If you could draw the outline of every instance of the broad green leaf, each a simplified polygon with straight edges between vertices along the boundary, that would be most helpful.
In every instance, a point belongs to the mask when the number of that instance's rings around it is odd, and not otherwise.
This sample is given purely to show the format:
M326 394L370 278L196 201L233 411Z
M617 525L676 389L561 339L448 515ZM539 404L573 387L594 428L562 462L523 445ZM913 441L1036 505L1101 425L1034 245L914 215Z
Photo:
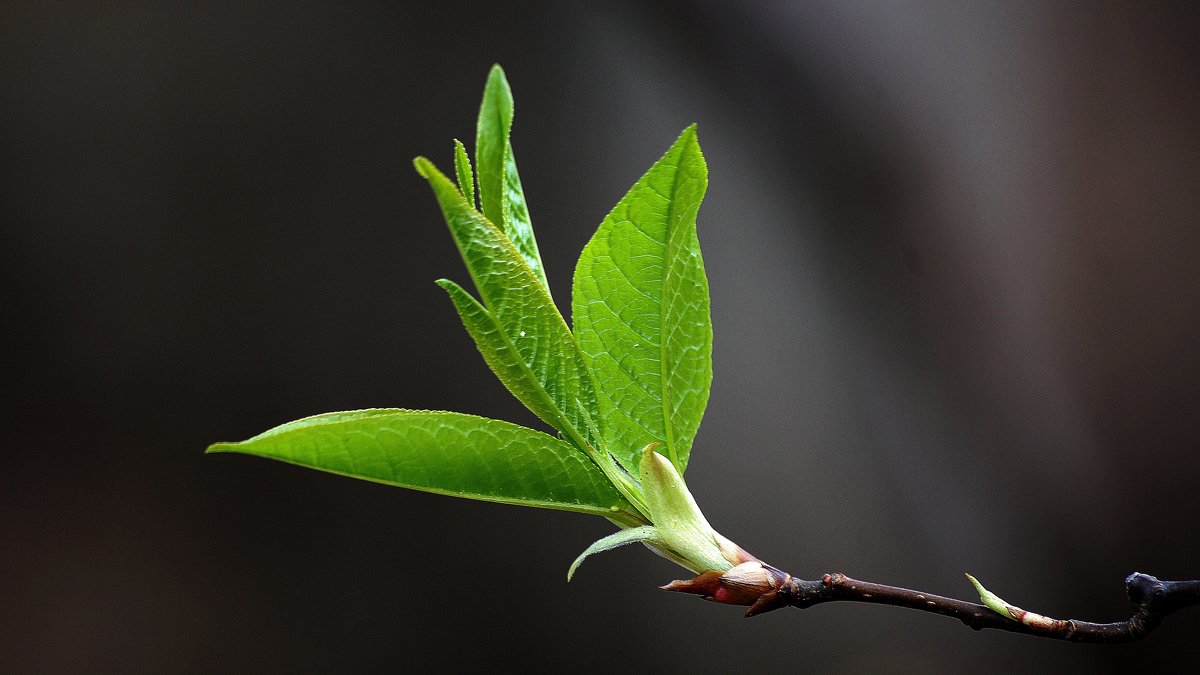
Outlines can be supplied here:
M476 156L481 212L508 236L543 285L548 287L511 145L510 138L513 116L513 95L500 65L494 65L489 74L477 121Z
M708 287L696 233L695 218L707 186L707 170L693 126L686 129L664 156L639 180L608 215L582 253L574 274L573 317L576 337L595 378L600 416L605 420L604 437L608 449L628 467L637 467L640 448L654 441L665 443L667 455L682 474L707 402L712 377L711 360L712 336Z
M546 289L537 279L527 263L504 234L466 202L461 192L425 158L417 158L414 163L419 173L429 181L485 307L497 326L559 413L557 428L582 447L600 448L599 441L588 422L589 418L603 429L598 417L593 385L574 338ZM544 411L532 410L541 416Z
M651 526L641 526L621 530L596 541L575 559L569 568L567 575L567 581L571 580L575 572L582 562L592 555L632 543L639 542L645 542L662 545L662 541L655 527Z
M239 443L217 443L207 452L233 452L265 457L346 476L435 493L503 503L580 512L635 522L634 511L590 459L566 442L515 424L458 413L393 409L374 409L324 414L291 422Z
M475 203L474 181L472 167L464 145L458 139L454 139L455 151L454 160L456 173L460 190L463 194L468 204L474 207Z

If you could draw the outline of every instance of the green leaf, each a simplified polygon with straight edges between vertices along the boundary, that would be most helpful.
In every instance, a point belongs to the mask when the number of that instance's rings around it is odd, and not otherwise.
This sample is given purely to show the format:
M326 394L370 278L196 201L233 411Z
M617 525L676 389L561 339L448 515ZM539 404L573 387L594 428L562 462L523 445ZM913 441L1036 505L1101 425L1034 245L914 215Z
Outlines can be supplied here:
M502 68L497 64L492 67L486 84L477 120L475 157L478 174L481 209L483 214L503 229L504 172L506 148L509 144L513 113L513 97Z
M568 569L567 580L571 580L576 570L584 560L592 555L632 543L639 542L649 542L653 544L662 544L661 540L655 526L641 526L618 531L595 542L576 558Z
M671 460L682 474L707 402L712 377L711 360L712 336L708 288L695 228L696 215L707 186L707 170L693 126L686 129L664 156L639 180L608 215L582 253L574 274L573 318L577 340L595 377L600 417L605 420L604 437L608 449L628 467L636 466L639 449L653 441L664 442Z
M414 162L419 173L429 181L485 307L502 335L513 347L524 365L558 411L556 427L584 449L600 449L598 439L588 423L589 418L599 424L593 384L584 364L578 345L546 289L536 278L529 266L507 238L490 222L467 203L461 192L427 160L419 157ZM547 411L531 408L540 417Z
M474 207L475 203L474 182L471 164L464 145L458 139L454 139L455 149L454 162L459 186L468 204Z
M435 493L496 502L587 513L637 523L634 511L594 463L570 444L539 432L506 422L457 413L392 409L372 409L324 414L291 422L239 443L217 443L207 452L229 452L255 455L356 478Z
M555 428L564 429L571 424L535 374L523 360L520 353L485 307L453 281L443 279L436 281L449 295L457 310L465 328L474 340L479 351L496 376L514 396L546 423Z
M482 213L508 236L544 287L548 287L511 145L510 136L513 117L513 96L503 71L499 65L493 65L486 84L477 122L476 159Z

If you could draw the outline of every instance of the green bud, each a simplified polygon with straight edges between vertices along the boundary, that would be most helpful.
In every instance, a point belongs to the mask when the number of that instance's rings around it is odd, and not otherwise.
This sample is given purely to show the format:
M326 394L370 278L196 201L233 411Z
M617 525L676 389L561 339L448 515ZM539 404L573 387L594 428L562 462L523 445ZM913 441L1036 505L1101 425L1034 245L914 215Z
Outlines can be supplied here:
M1056 619L1022 609L1009 603L987 589L971 574L967 573L965 575L977 591L983 604L993 611L1005 617L1032 627L1050 631L1065 630L1070 622L1066 620Z
M964 573L966 577L975 588L979 595L982 603L990 609L998 614L1011 619L1015 618L1010 611L1011 605L984 587L975 577L968 573Z
M654 450L661 443L652 443L643 449L640 464L641 487L648 515L654 524L620 530L593 543L573 562L568 571L568 581L582 562L591 555L639 541L660 555L693 572L715 574L714 579L731 570L737 569L725 582L731 588L750 587L755 599L774 586L765 581L763 564L736 544L715 531L705 518L672 462ZM710 594L724 602L731 602L725 596L734 597L730 591ZM750 591L737 590L736 600L748 599ZM737 567L752 562L758 566ZM750 579L755 574L763 577Z
M736 565L755 559L735 544L719 534L710 526L673 464L654 449L660 443L653 443L643 448L640 469L643 494L661 544L685 566L695 572L715 571L724 572Z

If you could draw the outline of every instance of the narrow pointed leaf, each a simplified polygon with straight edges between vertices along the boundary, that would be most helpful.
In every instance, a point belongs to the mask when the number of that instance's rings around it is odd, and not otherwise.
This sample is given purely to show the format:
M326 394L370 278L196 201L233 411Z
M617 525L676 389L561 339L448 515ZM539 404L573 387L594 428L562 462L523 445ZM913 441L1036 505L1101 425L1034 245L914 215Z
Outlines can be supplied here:
M503 71L498 64L490 71L477 121L476 153L481 211L508 236L544 286L548 287L511 145L510 137L513 118L513 96Z
M473 173L470 161L465 148L461 141L455 139L455 152L454 159L457 178L460 189L466 200L471 206L475 205L475 197Z
M682 474L707 402L712 377L711 360L712 336L708 288L695 228L696 215L707 186L707 170L693 126L689 128L632 188L605 219L581 255L574 274L573 318L576 337L596 380L598 403L608 449L629 466L636 466L638 450L652 441L664 442L667 455Z
M417 158L414 163L419 173L429 181L485 307L503 334L558 410L563 424L557 428L582 446L601 447L586 421L590 419L602 428L591 379L574 338L546 289L511 243L495 226L469 205L454 185L425 158Z
M535 236L511 144L506 148L504 168L504 198L502 203L503 213L504 231L530 266L541 283L550 291Z
M561 429L570 424L537 377L522 359L521 355L489 312L476 299L454 282L444 279L437 282L449 295L465 327L490 368L509 391L529 409L550 426Z
M571 580L575 572L582 562L592 555L632 543L639 542L647 542L653 544L662 544L661 540L655 526L641 526L618 531L595 542L576 558L568 570L567 579Z
M459 413L394 409L373 409L320 415L291 422L239 443L217 443L208 452L234 452L265 457L346 476L435 493L503 503L580 512L628 520L634 511L590 460L565 441L514 424Z
M486 83L477 121L475 159L478 176L481 210L483 214L503 229L504 164L513 115L513 102L512 93L502 70L498 64L492 67Z

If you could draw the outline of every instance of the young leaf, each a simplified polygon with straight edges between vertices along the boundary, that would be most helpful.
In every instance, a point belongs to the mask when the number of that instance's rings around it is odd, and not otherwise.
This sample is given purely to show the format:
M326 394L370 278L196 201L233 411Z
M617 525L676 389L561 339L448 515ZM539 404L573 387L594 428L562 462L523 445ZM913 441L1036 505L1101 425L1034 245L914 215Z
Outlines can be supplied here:
M577 558L568 571L569 581L577 568L588 556L640 540L658 554L696 573L713 572L720 574L740 564L757 560L739 546L721 535L710 526L673 464L653 449L661 444L656 442L642 449L640 462L641 492L644 513L649 515L654 525L623 530L596 541ZM670 590L684 590L673 585Z
M638 467L638 451L653 440L665 443L670 459L682 474L708 398L712 376L711 361L712 334L708 288L695 228L695 217L707 186L707 170L693 127L687 128L669 150L631 189L605 219L583 251L574 273L573 318L577 340L595 377L600 417L605 420L604 437L608 448L628 467Z
M428 180L440 204L445 218L488 312L501 332L558 412L556 427L583 448L599 449L600 445L587 420L597 420L594 389L575 340L545 287L537 280L529 266L505 235L466 202L461 192L425 158L417 158L414 163L419 173ZM547 411L530 408L540 416Z
M571 425L550 394L522 358L516 347L508 338L491 313L466 291L453 281L442 279L437 282L450 296L466 329L474 340L478 349L491 369L510 392L541 419L554 428L563 429Z
M491 70L486 84L477 122L476 153L481 212L508 236L543 286L548 287L511 146L510 137L513 115L513 95L501 67L497 63Z
M458 413L393 409L374 409L324 414L291 422L239 443L217 443L208 452L234 452L265 457L346 476L435 493L489 501L595 514L629 523L638 523L635 512L594 464L571 445L540 432L505 422Z
M569 568L566 579L570 581L581 563L592 555L632 543L639 542L646 542L661 545L662 541L656 528L652 526L642 526L621 530L596 541L575 559Z
M455 139L455 152L454 159L456 174L460 190L463 194L468 204L474 207L475 203L474 181L471 164L465 148L461 141Z

